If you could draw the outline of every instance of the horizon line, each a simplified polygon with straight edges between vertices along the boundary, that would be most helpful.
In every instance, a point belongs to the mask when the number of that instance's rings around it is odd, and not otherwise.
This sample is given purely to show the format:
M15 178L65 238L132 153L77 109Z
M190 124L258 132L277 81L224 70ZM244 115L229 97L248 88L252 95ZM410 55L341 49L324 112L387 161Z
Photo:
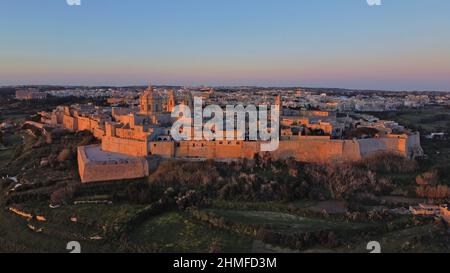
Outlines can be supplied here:
M414 89L402 89L404 90L396 89L379 89L363 88L359 89L357 88L335 87L328 87L320 86L316 87L310 86L287 86L265 85L240 85L236 84L224 85L209 85L205 84L193 85L167 84L152 84L152 86L157 87L199 87L222 88L252 87L257 88L276 88L287 89L291 88L318 89L337 89L345 91L359 91L382 92L433 92L450 93L450 90L436 90L430 89L426 90ZM59 84L55 83L53 84L20 84L0 85L0 88L32 87L46 87L44 86L53 87L91 87L89 88L98 87L113 87L117 88L136 87L145 87L149 84L138 84L134 85L107 84L97 84L93 85L89 84Z

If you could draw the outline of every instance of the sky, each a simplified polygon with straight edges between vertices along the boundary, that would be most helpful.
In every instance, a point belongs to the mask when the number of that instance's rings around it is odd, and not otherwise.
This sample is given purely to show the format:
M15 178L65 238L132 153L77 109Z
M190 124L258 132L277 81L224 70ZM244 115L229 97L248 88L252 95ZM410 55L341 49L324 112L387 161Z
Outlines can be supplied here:
M0 0L0 85L37 84L90 85L139 85L149 83L175 85L216 85L298 86L398 90L450 90L450 0L382 0L382 6L369 6L365 0L81 0L81 6L68 6L65 0Z

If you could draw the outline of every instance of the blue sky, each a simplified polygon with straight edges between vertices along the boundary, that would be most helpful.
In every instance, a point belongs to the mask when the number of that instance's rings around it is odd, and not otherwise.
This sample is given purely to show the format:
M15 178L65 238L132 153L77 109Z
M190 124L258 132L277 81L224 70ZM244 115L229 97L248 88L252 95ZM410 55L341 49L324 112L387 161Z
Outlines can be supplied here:
M224 85L305 86L405 90L450 90L450 0L383 0L383 6L369 7L365 0L104 0L83 0L79 7L68 6L65 0L0 0L0 85L19 84L111 84L115 85L144 84L150 81L156 84L204 85Z

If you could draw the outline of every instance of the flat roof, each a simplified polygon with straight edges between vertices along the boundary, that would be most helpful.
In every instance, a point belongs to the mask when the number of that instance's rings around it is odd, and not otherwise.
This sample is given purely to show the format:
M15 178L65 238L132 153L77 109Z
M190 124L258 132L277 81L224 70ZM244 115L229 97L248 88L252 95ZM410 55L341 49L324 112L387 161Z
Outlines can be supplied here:
M88 159L94 162L100 162L117 161L132 160L137 158L135 157L124 154L114 153L110 152L102 151L100 145L95 145L93 146L88 146L84 147L85 151L85 153Z

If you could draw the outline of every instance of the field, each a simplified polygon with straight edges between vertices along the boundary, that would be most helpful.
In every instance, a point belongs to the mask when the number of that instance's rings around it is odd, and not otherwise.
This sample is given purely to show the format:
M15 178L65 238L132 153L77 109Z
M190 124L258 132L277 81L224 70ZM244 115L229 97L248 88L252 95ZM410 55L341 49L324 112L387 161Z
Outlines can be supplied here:
M211 212L230 221L250 225L250 224L257 225L273 230L284 233L307 232L321 231L325 230L340 231L347 231L356 230L372 226L370 224L360 223L351 223L332 221L308 217L303 217L292 214L268 211L248 211L232 210L210 209L206 212Z
M122 204L116 205L73 205L67 206L57 209L50 209L47 203L28 203L21 208L24 212L45 217L46 222L29 222L38 228L42 228L42 232L38 233L31 230L27 227L28 220L5 210L0 211L1 216L0 227L1 230L0 237L13 242L27 251L54 252L66 252L66 246L69 241L79 241L83 247L83 252L114 252L118 247L115 242L110 241L106 232L117 221L128 219L132 215L143 206ZM70 220L76 218L76 223ZM4 250L0 247L0 252Z
M450 108L441 106L428 106L421 109L414 109L401 111L385 112L380 112L372 113L373 115L385 120L393 120L406 127L411 129L418 130L423 134L435 132L450 132Z
M246 253L251 251L253 239L249 238L211 227L190 218L182 212L169 212L151 219L150 219L135 229L130 236L130 241L143 246L152 245L163 252L208 252L211 245L216 244L220 247L221 251L230 252Z

